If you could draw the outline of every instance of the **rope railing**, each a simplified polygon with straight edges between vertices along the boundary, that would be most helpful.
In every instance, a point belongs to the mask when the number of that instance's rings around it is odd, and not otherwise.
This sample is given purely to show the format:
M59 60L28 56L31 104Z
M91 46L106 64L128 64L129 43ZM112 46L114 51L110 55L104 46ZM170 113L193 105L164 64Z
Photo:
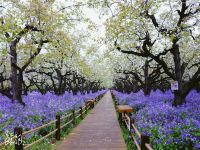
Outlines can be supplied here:
M71 123L72 123L73 120L72 119L60 127L61 129L65 127Z
M150 144L146 143L145 145L148 150L153 150Z
M125 112L123 116L125 117L121 120L123 121L130 132L131 137L135 144L138 150L153 150L150 144L150 140L149 136L148 136L141 134L134 124L134 120L132 118L131 120L130 114L126 113ZM141 143L139 146L139 142L137 140L135 136L136 135L137 135L141 142L140 143ZM133 130L134 132L134 133L132 132Z
M140 133L133 123L131 125L132 127L135 131L139 138L141 138L141 134Z
M141 134L134 124L134 119L133 119L130 117L131 113L129 112L130 113L124 112L118 112L120 113L119 115L119 119L120 123L125 123L125 124L127 128L130 132L129 131L130 136L135 144L138 150L153 150L150 144L150 137L146 135ZM114 100L115 98L115 96L113 92L111 90L111 94L113 98ZM114 101L116 108L118 104L118 106L119 106L117 101L116 100ZM140 142L138 142L137 138L136 140L136 135L139 138ZM125 117L122 117L123 116ZM135 132L132 132L133 131Z
M24 136L31 133L35 132L48 126L56 122L56 120L54 120L48 123L38 127L25 132L22 134Z
M81 115L81 114L77 116L76 115L75 119L79 118Z
M87 110L85 110L84 109L83 114L85 114Z
M44 140L55 133L57 133L55 132L59 129L56 129L53 131L41 138L36 141L32 142L34 143L29 144L23 148L25 149L25 150L38 143Z
M84 109L87 107L87 104L86 104L81 108Z
M4 146L8 146L6 145L10 143L8 142L11 141L14 141L16 138L16 136L14 136L9 139L9 141L8 141L3 141L5 142L0 143L0 148Z
M23 129L21 128L16 127L14 130L14 138L13 136L15 146L15 150L26 150L33 146L34 145L46 139L54 134L55 134L55 138L56 140L60 140L61 136L61 129L62 129L68 125L72 123L75 127L76 123L76 119L80 117L83 119L83 115L87 113L88 109L90 109L94 107L94 103L88 103L86 102L84 106L78 107L80 108L76 110L72 110L72 112L61 117L59 116L61 115L56 115L56 119L51 121L50 122L43 125L35 128L28 131L23 132ZM24 145L22 140L24 136L33 133L53 124L54 122L55 124L55 129L46 135L35 141L29 144ZM0 148L5 146L9 143L6 141L2 143L0 143ZM66 124L65 122L62 126L61 124L63 121L64 120L69 118L71 118ZM96 99L96 103L99 99L97 101L97 99L99 96Z
M61 116L61 120L64 119L68 118L73 115L72 114L71 112L70 114L66 115L65 114L62 118Z
M138 150L141 150L140 146L137 140L134 135L135 134L131 134L132 139L133 139Z

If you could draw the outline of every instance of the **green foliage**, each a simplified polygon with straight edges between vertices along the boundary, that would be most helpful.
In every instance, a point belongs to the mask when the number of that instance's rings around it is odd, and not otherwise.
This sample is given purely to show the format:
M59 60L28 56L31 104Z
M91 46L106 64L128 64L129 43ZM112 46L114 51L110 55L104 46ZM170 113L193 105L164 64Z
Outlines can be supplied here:
M2 31L0 35L0 54L10 56L8 52L9 52L9 44L24 30L26 25L33 26L35 30L26 30L26 34L22 34L21 40L17 43L17 53L19 60L17 65L21 67L27 63L30 59L30 55L38 51L38 45L39 41L44 40L48 40L49 42L43 45L42 49L37 57L32 60L30 66L35 68L43 63L44 57L50 60L55 61L59 59L64 59L66 63L70 62L71 65L79 70L84 76L90 76L91 74L90 68L86 62L80 54L80 49L87 35L79 36L74 34L78 24L84 22L90 24L91 21L86 17L82 15L82 9L76 6L83 5L86 3L78 1L71 3L71 1L67 1L64 3L60 3L56 0L46 1L41 0L23 1L8 0L4 3L9 3L9 5L5 5L6 8L2 10L2 16L0 19L0 31ZM9 63L6 63L6 68L9 72L10 67ZM5 48L4 44L7 44L7 48ZM10 61L9 56L6 61Z
M120 125L122 131L123 137L127 146L127 150L137 150L137 148L134 143L134 142L130 136L129 130L124 126L126 125Z

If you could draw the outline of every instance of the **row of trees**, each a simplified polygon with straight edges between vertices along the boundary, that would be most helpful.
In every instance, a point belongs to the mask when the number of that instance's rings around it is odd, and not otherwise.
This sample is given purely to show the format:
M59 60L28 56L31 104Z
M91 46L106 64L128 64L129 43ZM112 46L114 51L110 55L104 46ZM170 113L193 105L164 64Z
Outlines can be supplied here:
M121 69L115 68L115 71L117 74L116 78L114 80L114 88L119 91L131 93L129 92L136 92L140 90L141 88L144 92L144 95L150 95L151 91L151 90L155 90L158 89L164 92L170 88L170 86L169 77L164 76L164 73L159 65L155 66L151 66L151 61L153 60L147 60L143 63L145 64L140 67L142 68L138 68L130 69L132 68L126 69ZM135 65L131 63L130 65Z
M88 23L89 20L83 16L80 7L85 5L88 3L80 3L82 2L72 3L69 1L64 4L58 1L51 1L33 0L29 1L19 0L7 0L1 4L0 11L1 11L0 18L0 52L1 56L0 65L0 92L13 100L17 100L24 105L22 98L22 95L27 93L32 90L38 90L42 93L49 91L51 91L58 95L62 94L66 91L71 91L75 94L79 91L84 92L88 92L89 90L96 91L101 88L101 82L95 79L90 79L90 68L83 59L80 54L82 43L84 36L78 36L73 33L78 30L76 27L77 23L82 22ZM86 36L89 33L85 33Z
M21 77L19 81L18 79L18 85L20 81L20 85L17 86L22 86L18 90L19 97L20 96L24 95L23 94L27 95L29 91L37 90L43 94L44 94L49 91L53 92L57 95L61 95L65 93L65 91L73 92L74 95L78 92L85 93L90 91L95 92L102 88L101 86L101 82L99 81L93 81L89 80L86 76L84 76L77 72L77 70L74 70L61 60L62 61L55 61L57 62L49 61L50 62L44 61L44 65L41 65L37 68L27 69L23 74L22 79ZM7 96L12 99L12 95L11 92L12 90L10 86L10 78L6 70L6 66L5 64L1 64L2 73L1 71L0 74L0 85L1 83L0 93L1 93Z
M134 70L122 70L117 72L131 75L135 81L139 82L141 86L143 85L144 92L149 94L147 88L151 89L156 87L155 82L162 80L164 81L164 85L168 84L167 81L173 80L178 82L178 90L174 91L174 106L180 105L185 102L185 99L188 93L193 89L199 87L200 75L200 52L199 48L200 40L200 2L195 0L169 0L171 1L137 0L134 1L130 0L114 1L110 0L105 3L104 8L108 7L112 11L112 16L107 22L107 39L110 44L110 49L116 49L120 52L125 54L134 56L133 59L137 57L144 62L144 67L140 69L139 73ZM142 72L143 72L144 78L143 82L140 81ZM132 65L138 66L138 62ZM147 70L151 70L149 74ZM119 85L119 81L115 83Z

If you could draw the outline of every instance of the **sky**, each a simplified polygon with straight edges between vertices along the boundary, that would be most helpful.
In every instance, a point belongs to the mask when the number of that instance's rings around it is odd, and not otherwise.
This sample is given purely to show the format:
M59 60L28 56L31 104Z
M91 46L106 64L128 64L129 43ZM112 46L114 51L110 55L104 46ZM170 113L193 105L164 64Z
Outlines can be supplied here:
M98 45L96 51L96 53L97 54L92 56L87 59L90 64L93 64L93 71L99 74L97 75L104 81L104 85L108 87L112 86L112 80L113 80L112 72L110 69L109 61L107 59L103 59L99 58L95 55L97 55L101 57L103 57L104 52L108 49L104 43L102 43ZM94 40L92 39L105 38L105 33L106 31L104 23L108 17L109 16L102 16L100 11L96 9L90 8L84 8L83 10L84 14L94 22L97 26L96 32L93 32L91 37L90 38L91 42ZM82 27L84 28L83 25ZM89 40L88 42L90 42ZM84 53L83 54L84 56Z

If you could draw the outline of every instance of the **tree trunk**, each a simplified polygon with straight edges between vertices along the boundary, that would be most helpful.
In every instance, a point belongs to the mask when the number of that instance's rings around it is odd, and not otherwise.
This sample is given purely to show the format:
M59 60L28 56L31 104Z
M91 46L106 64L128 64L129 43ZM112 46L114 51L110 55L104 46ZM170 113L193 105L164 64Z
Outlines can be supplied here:
M10 56L11 60L11 72L10 76L11 80L11 86L12 100L18 100L18 81L17 68L13 65L17 65L17 57L16 48L16 44L15 42L11 42L10 47L10 52L11 58Z
M17 95L17 99L21 104L25 106L25 104L22 99L22 93L23 79L23 71L21 70L19 70L18 77L17 85L18 83L17 87L18 85Z
M144 75L145 78L143 92L144 90L144 95L146 96L150 95L151 90L149 82L149 63L147 59L145 62Z
M57 75L58 83L57 93L55 94L60 95L64 94L63 93L62 89L62 85L63 83L62 82L63 80L61 72L59 69L55 69Z
M176 91L174 91L174 106L180 105L184 103L185 102L185 98L183 90L182 74L181 67L181 60L180 56L179 45L175 44L174 43L172 53L174 57L175 73L176 79L178 83L178 90Z
M13 102L14 100L18 100L18 102L25 106L25 104L22 99L22 94L23 78L23 70L20 70L17 66L17 54L16 50L17 44L19 41L17 40L13 40L10 44L10 53L11 57L10 62L11 68L11 72L10 76L11 80L10 79L11 83L11 88L12 98Z

